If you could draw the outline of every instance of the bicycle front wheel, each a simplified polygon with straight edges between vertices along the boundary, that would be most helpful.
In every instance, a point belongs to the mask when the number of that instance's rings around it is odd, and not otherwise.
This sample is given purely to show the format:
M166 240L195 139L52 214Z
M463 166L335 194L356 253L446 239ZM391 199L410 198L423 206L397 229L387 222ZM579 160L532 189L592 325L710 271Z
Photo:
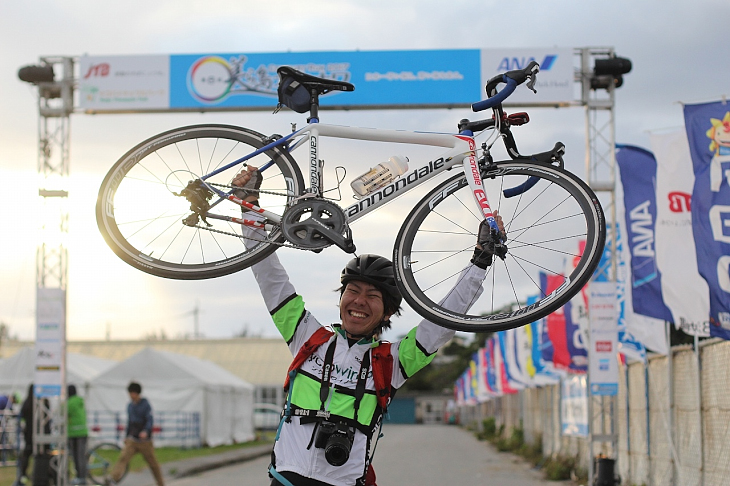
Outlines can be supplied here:
M87 475L94 485L105 485L111 473L113 466L118 460L122 449L115 443L105 442L97 445L87 453ZM128 463L121 477L117 482L121 482L121 480L127 473L130 468Z
M183 220L192 213L189 200L178 195L188 184L264 146L267 142L262 134L244 128L224 125L199 125L174 129L146 140L125 154L110 170L101 186L96 207L97 224L108 245L125 262L149 274L172 279L202 279L222 276L247 268L275 251L284 239L278 226L253 245L249 239L247 248L242 237L241 226L224 220L208 218L193 226L183 224ZM261 168L268 166L262 173L263 179L259 195L260 206L281 215L289 203L305 189L297 163L283 149L275 148L257 155L245 163ZM207 179L206 183L227 192L233 177L246 166L242 163ZM210 213L241 218L241 207L227 200L216 203L218 196L212 196Z
M516 161L500 163L483 178L484 188L493 209L498 211L504 221L508 251L504 259L495 256L482 283L482 292L466 297L474 304L464 313L452 311L440 305L441 301L456 285L462 269L470 263L477 238L478 225L483 218L477 209L465 176L461 174L443 183L421 200L408 216L397 237L393 257L398 286L409 305L422 316L437 324L452 329L469 332L498 331L521 326L537 320L558 309L578 293L591 276L601 257L605 241L605 219L598 199L588 186L571 173L553 166ZM535 185L521 193L507 198L504 191L522 186L528 179Z

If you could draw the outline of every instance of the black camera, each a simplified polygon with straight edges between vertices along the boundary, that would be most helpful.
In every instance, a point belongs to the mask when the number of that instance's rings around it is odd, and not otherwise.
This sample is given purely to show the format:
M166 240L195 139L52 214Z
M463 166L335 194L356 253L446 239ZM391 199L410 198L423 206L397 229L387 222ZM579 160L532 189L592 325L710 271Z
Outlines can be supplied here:
M324 420L319 423L317 434L315 440L315 447L320 448L325 450L325 457L328 463L334 466L340 466L348 461L354 438L354 429L343 423L339 422L331 422Z

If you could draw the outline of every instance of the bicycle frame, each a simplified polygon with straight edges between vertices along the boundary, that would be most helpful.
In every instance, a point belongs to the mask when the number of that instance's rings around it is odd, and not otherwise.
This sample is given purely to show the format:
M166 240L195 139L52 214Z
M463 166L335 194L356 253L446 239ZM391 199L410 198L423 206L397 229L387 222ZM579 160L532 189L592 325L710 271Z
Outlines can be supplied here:
M498 230L497 224L482 185L474 137L464 134L451 134L363 128L314 123L310 123L305 127L285 137L279 139L203 177L203 180L242 163L259 154L276 147L285 147L290 153L307 143L308 153L309 187L306 195L317 197L323 197L323 167L319 158L319 137L324 137L379 142L401 143L424 146L444 147L449 149L430 161L408 172L384 187L361 198L355 203L343 208L348 223L353 222L439 174L457 165L462 164L476 206L493 229ZM261 215L275 223L281 223L281 216L242 200L231 194L209 187L223 199L227 199ZM271 229L255 220L231 218L230 221L258 228ZM259 168L262 173L274 162ZM448 196L448 192L438 197ZM297 141L288 147L293 140ZM215 214L207 216L215 218Z

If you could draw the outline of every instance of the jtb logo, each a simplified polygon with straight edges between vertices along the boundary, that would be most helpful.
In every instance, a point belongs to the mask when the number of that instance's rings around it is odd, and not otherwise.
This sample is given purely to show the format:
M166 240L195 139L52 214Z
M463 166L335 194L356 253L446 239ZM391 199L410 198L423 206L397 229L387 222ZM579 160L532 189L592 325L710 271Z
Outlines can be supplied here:
M101 63L103 64L91 65L88 70L83 79L87 79L92 76L101 77L105 77L109 75L110 71L110 65L107 63Z
M538 61L533 57L524 57L520 58L514 57L513 58L505 57L500 62L497 71L506 71L524 69L531 61ZM547 54L540 64L540 71L549 71L557 59L557 55Z
M669 206L670 211L677 213L686 212L691 212L691 195L684 192L675 191L668 194Z

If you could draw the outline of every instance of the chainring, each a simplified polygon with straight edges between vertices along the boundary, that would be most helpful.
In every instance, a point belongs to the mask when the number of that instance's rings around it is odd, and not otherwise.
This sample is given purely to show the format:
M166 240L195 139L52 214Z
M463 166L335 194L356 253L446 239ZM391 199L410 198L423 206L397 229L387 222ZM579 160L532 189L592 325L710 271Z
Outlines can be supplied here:
M347 229L346 218L342 209L337 205L329 201L318 198L309 198L300 201L286 209L282 216L281 226L282 232L287 241L299 247L312 250L317 250L333 245L331 241L323 236L321 229L325 226L339 235L343 235Z

